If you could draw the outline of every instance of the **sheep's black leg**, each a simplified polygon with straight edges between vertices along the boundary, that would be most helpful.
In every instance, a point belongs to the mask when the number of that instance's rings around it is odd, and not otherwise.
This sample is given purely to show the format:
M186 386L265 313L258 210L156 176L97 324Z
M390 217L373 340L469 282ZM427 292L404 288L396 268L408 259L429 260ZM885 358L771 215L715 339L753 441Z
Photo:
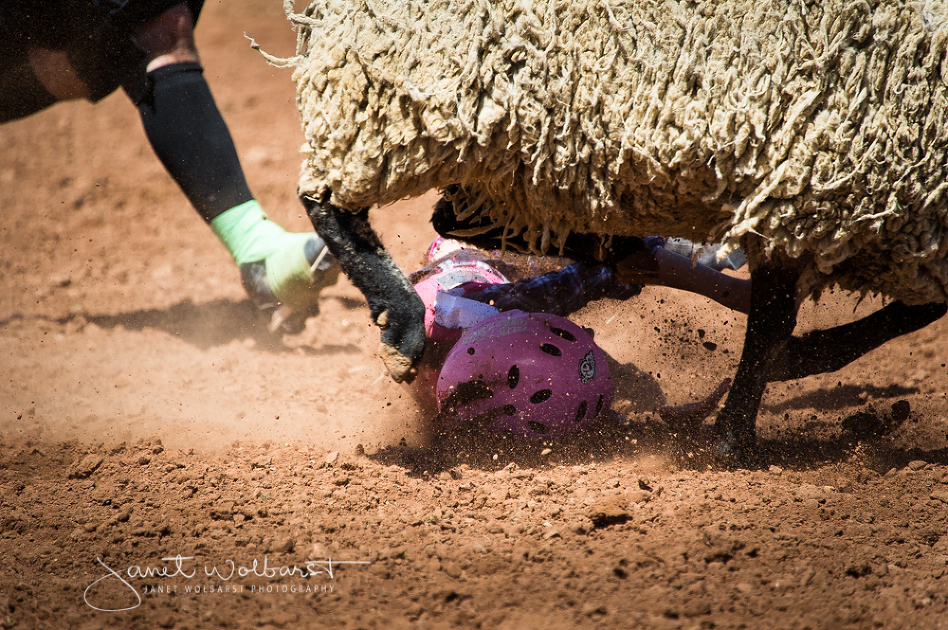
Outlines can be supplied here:
M948 304L936 303L909 306L901 302L894 302L877 311L855 322L824 330L813 331L800 337L791 337L770 369L768 381L785 381L838 370L872 350L899 336L919 330L943 316L948 310Z
M424 325L424 305L405 275L392 259L368 222L368 208L354 213L339 208L327 202L319 202L304 196L300 198L316 230L340 265L343 271L367 299L373 321L382 329L379 353L395 382L412 382L417 372L416 367L423 353L425 344Z
M797 308L796 297L796 285L799 274L794 270L769 261L752 271L751 302L741 359L727 399L715 422L715 431L719 440L716 446L716 456L726 465L734 467L750 465L756 448L756 417L772 365L791 336L796 323Z

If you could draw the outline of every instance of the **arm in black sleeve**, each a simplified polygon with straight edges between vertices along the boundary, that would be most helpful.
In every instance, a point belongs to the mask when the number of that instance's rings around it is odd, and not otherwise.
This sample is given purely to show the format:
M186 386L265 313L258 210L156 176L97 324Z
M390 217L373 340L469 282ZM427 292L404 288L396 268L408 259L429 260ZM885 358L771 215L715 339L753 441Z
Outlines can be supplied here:
M169 173L204 219L209 222L223 212L253 198L245 179L231 135L216 105L199 63L178 63L161 67L149 73L150 95L138 105L145 132L157 155Z

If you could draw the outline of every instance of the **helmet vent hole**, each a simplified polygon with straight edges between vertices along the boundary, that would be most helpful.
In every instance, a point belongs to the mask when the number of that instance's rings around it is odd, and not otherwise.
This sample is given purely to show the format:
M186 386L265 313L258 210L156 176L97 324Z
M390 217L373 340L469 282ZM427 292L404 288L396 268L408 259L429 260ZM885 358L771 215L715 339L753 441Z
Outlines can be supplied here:
M548 389L539 390L530 396L530 401L534 404L538 404L543 402L549 399L552 395L552 390Z
M600 393L598 400L594 414L594 415L598 415L600 412L602 408L604 400L604 396Z
M579 406L575 415L574 420L575 422L579 422L583 420L586 414L587 410L587 401L582 401Z
M531 429L535 432L541 434L546 434L548 431L547 427L543 424L535 421L529 421L528 424Z
M515 389L519 382L520 374L518 366L514 365L509 369L507 377L507 384L510 389Z
M557 346L550 344L541 344L540 349L543 352L552 356L557 357L561 356L562 352Z
M576 337L571 333L565 329L554 327L550 327L550 332L562 338L567 341L574 342L576 341Z

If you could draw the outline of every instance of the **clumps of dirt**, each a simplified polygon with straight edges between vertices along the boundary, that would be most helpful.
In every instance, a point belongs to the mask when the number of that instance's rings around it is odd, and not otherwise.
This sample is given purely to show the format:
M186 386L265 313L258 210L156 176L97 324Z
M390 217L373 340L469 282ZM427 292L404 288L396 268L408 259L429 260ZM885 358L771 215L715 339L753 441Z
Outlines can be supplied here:
M452 462L405 448L399 454L406 466L383 462L395 452L326 452L290 446L234 444L227 452L213 456L168 449L155 439L107 447L62 443L0 443L0 621L7 627L230 628L252 618L260 627L291 627L317 623L349 628L577 626L592 623L601 628L777 627L792 609L797 627L935 627L948 603L943 581L948 577L948 455L936 452L886 471L857 453L825 465L719 472L661 462L640 454L572 464L502 461L473 452L469 463Z

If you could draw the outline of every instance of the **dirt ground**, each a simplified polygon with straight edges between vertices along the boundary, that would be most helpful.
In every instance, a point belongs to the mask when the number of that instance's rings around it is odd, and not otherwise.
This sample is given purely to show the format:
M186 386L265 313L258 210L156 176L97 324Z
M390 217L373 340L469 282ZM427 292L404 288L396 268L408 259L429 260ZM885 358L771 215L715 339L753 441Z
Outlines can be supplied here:
M232 262L153 157L130 103L119 93L99 104L67 103L0 129L0 627L6 628L639 628L948 628L948 368L948 319L889 344L834 374L769 386L760 420L762 470L720 471L709 466L702 438L679 435L653 412L659 404L696 401L735 371L745 318L697 297L651 288L626 303L600 302L575 317L621 365L622 386L610 419L593 434L559 442L519 444L446 434L413 404L409 391L385 378L363 298L345 279L325 292L321 311L301 334L273 341L249 305ZM294 193L302 140L288 71L268 66L250 46L246 34L274 54L292 54L294 37L278 1L208 2L197 33L207 76L235 137L251 186L273 218L296 230L309 228ZM433 234L427 219L434 196L372 211L383 239L406 270L414 269ZM832 294L803 313L800 329L849 320L882 302Z

